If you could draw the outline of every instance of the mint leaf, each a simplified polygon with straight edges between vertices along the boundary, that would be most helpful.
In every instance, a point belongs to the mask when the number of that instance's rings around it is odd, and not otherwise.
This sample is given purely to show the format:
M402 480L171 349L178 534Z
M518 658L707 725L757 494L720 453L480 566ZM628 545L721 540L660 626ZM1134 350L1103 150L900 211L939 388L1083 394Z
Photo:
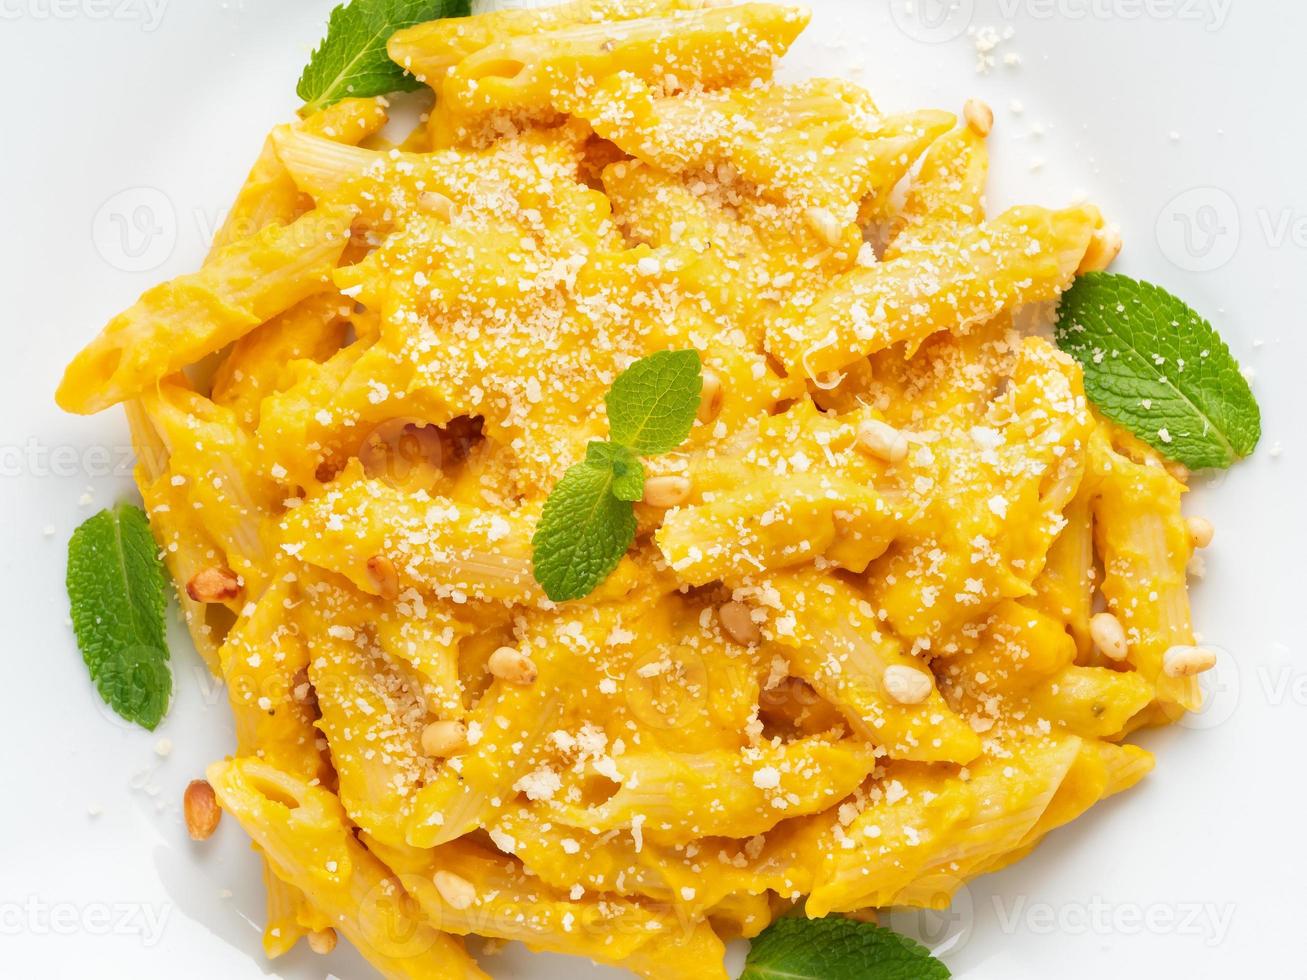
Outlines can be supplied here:
M620 500L632 502L638 501L643 498L645 476L642 464L632 451L621 445L593 440L587 447L586 462L608 467L613 471L612 493Z
M610 425L610 439L642 455L668 453L684 442L692 427L698 411L702 381L700 356L693 350L658 352L635 362L616 379L605 399Z
M571 466L550 494L532 542L535 577L551 600L558 602L586 597L613 571L634 540L636 525L632 503L616 498L613 491L616 478L611 465L588 461Z
M909 939L877 925L843 918L806 919L797 917L785 917L777 920L753 940L744 971L738 980L947 980L951 973L923 947Z
M633 504L644 496L645 470L637 455L668 452L685 441L697 415L702 384L700 357L694 350L660 352L635 362L616 379L606 398L612 442L592 441L587 446L586 461L570 468L548 497L533 542L534 575L550 599L558 602L586 597L613 571L634 540L636 525Z
M1261 437L1260 409L1232 354L1211 325L1183 302L1158 286L1114 274L1095 273L1082 276L1062 298L1056 332L1058 345L1083 365L1087 397L1107 416L1167 456L1193 469L1224 467L1251 453Z
M122 717L153 731L167 710L172 686L165 635L166 577L145 513L139 508L124 504L91 517L75 531L70 541L66 582L76 639L92 679L104 701Z
M470 13L470 0L353 0L335 7L330 16L327 35L314 52L297 85L297 93L306 103L301 112L306 115L349 97L368 97L418 89L422 84L389 59L386 48L388 40L395 32L435 19L466 16Z

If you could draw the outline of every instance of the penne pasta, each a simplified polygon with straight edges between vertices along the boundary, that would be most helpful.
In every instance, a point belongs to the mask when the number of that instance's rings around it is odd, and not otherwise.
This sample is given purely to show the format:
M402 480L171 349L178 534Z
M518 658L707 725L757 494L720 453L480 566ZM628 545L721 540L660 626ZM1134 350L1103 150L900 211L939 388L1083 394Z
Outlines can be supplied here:
M150 385L224 346L329 285L328 276L347 244L352 213L340 207L322 212L311 211L286 228L274 226L249 239L229 246L211 260L202 271L150 290L129 310L119 315L70 365L56 394L60 405L67 410L89 415L141 393Z
M367 42L433 91L416 96L425 125L392 140L386 98L346 98L270 132L201 269L148 291L72 360L56 398L74 413L127 403L141 496L198 651L224 682L234 721L234 756L207 770L218 804L247 831L264 863L267 956L346 938L386 978L485 978L462 942L468 936L586 958L648 979L726 980L725 947L793 913L871 920L888 906L944 907L966 882L1026 856L1043 838L1147 774L1153 757L1124 739L1201 705L1185 569L1212 528L1183 518L1184 472L1094 413L1081 364L1047 339L1040 323L1077 277L1111 259L1113 234L1092 205L985 212L989 110L884 112L862 87L837 79L774 81L776 64L809 20L799 7L676 0L577 0L423 23ZM217 823L211 806L187 827L201 840ZM339 82L309 99L314 108L341 95ZM332 16L339 35L363 7Z

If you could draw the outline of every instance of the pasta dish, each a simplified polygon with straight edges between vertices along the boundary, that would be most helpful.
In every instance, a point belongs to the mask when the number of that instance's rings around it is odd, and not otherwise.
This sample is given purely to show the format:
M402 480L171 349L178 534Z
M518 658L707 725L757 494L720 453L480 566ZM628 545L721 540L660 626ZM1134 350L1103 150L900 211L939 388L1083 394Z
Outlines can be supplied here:
M724 941L753 937L797 904L807 916L867 915L884 906L944 906L965 881L1024 857L1045 835L1146 775L1153 757L1125 739L1200 706L1196 674L1212 665L1191 629L1185 569L1211 527L1180 512L1188 473L1094 410L1078 363L1048 339L1048 313L1080 274L1105 269L1121 243L1093 205L984 212L989 110L885 112L860 87L834 79L775 83L772 70L807 22L806 11L767 3L715 6L692 0L583 0L561 6L434 21L395 34L389 56L436 92L428 118L398 145L386 140L387 100L349 98L272 131L203 268L148 291L75 358L58 393L61 405L80 414L125 404L139 458L136 481L198 650L229 691L238 744L206 774L216 803L246 830L266 865L268 955L343 935L386 977L486 977L463 943L472 935L585 957L651 978L724 978ZM695 420L683 444L645 459L632 545L588 596L553 602L533 571L532 541L552 488L609 432L604 396L632 363L664 350L696 351L703 365Z

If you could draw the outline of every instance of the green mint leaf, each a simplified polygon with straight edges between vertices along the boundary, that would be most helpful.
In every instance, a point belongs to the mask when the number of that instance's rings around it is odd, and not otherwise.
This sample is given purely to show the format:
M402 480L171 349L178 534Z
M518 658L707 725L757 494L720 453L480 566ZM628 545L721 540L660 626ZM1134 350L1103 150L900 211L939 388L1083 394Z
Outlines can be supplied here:
M551 600L558 602L586 597L611 574L634 540L636 524L632 503L617 499L613 491L616 476L611 465L589 461L573 465L558 483L547 500L532 542L535 577Z
M1211 325L1183 302L1158 286L1114 274L1094 273L1081 277L1062 298L1056 332L1058 345L1082 363L1087 396L1107 416L1167 456L1193 469L1224 467L1251 453L1261 437L1260 409L1232 354Z
M557 602L586 597L612 573L634 540L636 525L633 503L643 498L645 473L637 454L669 453L686 439L696 418L702 385L701 362L696 350L660 352L635 362L617 378L605 398L612 442L589 442L585 461L570 468L548 497L533 540L534 575L550 599Z
M645 476L643 466L633 452L621 445L593 440L587 447L586 462L611 468L613 475L612 493L620 500L634 502L643 499Z
M777 920L753 940L744 971L738 980L947 980L951 973L923 947L909 939L877 925L843 918L807 919L796 917L784 917Z
M301 112L306 115L347 98L376 96L398 91L414 91L422 84L389 59L386 47L391 36L398 31L435 19L466 16L470 13L470 0L352 0L336 7L330 15L327 35L314 52L297 85L297 93L306 103Z
M66 581L75 636L92 679L104 701L122 717L152 731L165 714L173 688L165 639L166 577L145 513L139 508L124 504L91 517L76 530L70 540Z
M692 427L698 411L702 386L701 359L695 350L660 351L635 362L616 379L605 399L610 425L610 439L641 455L668 453L684 442Z

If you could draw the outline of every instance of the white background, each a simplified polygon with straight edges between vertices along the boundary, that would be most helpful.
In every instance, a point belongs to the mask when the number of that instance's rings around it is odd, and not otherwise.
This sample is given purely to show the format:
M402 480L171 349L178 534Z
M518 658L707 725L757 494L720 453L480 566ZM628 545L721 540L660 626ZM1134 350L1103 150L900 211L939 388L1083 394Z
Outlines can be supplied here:
M1254 0L923 0L818 0L813 24L790 57L785 75L844 74L869 86L884 108L959 107L975 94L995 107L993 209L1019 200L1058 205L1084 191L1121 225L1127 246L1117 269L1164 284L1212 318L1255 379L1267 430L1257 457L1194 493L1189 509L1209 515L1219 528L1195 602L1200 630L1224 653L1211 710L1179 729L1145 737L1160 766L1140 787L1058 833L1018 868L976 881L944 920L895 915L892 923L943 943L954 974L971 979L1301 975L1304 895L1302 744L1307 727L1307 668L1302 659L1303 549L1304 389L1307 214L1300 98L1307 6ZM3 504L0 592L8 628L0 664L0 974L17 977L318 977L328 968L347 980L371 975L345 947L326 963L303 951L269 968L257 954L262 902L255 861L233 821L202 847L186 841L178 806L183 786L231 745L224 695L206 678L180 629L173 634L178 698L155 736L122 725L97 703L70 635L63 584L65 543L76 523L128 493L120 412L88 420L60 416L51 398L65 361L112 315L155 281L193 269L268 129L295 110L294 80L327 19L328 0L0 0L0 196L0 282L5 300L0 423L0 492ZM616 974L517 951L487 962L496 976L557 978ZM1003 37L990 72L978 73L974 30L992 26ZM154 752L161 735L176 744L167 759Z

